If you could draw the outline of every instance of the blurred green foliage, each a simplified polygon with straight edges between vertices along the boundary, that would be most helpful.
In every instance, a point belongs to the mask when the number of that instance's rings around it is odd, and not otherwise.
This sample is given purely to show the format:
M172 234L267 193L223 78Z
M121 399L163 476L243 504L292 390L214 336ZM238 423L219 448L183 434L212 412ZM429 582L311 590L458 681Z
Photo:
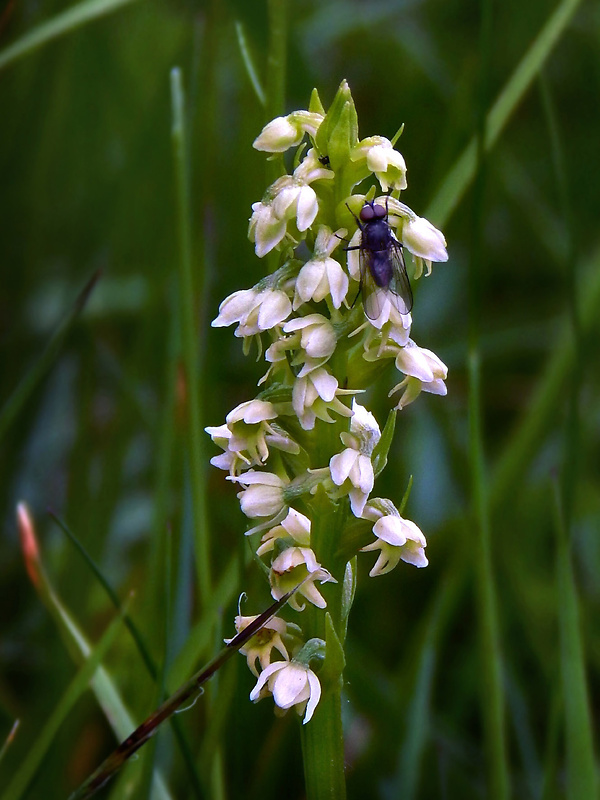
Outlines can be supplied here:
M178 222L171 134L169 71L178 64L186 83L194 263L199 266L195 302L202 363L203 425L220 424L231 407L253 396L262 370L227 330L209 328L222 297L258 281L265 269L246 237L250 208L267 186L264 156L250 147L266 119L245 70L234 27L240 22L261 80L267 84L268 10L266 0L139 0L56 39L1 69L2 256L0 410L32 371L87 282L100 269L98 283L0 441L1 542L0 741L19 717L21 726L0 763L0 787L7 786L77 672L72 653L25 573L15 519L16 502L26 500L35 516L45 566L56 591L88 641L99 642L115 609L81 556L46 512L50 507L68 524L122 598L134 592L130 610L159 669L156 684L124 627L104 664L136 723L157 706L163 685L172 691L231 636L239 592L249 593L244 613L257 613L269 603L267 587L252 564L233 487L213 467L206 470L214 603L200 609L195 582L185 383L179 337ZM565 628L558 626L570 572L555 520L553 482L562 480L565 446L575 499L566 512L590 694L597 702L600 680L600 495L597 337L600 317L600 194L595 176L600 130L599 6L582 2L544 65L544 85L554 111L566 181L561 189L549 113L538 82L526 93L486 161L479 230L473 232L473 197L468 191L444 227L451 259L415 287L414 339L440 355L450 368L447 399L425 395L399 415L390 462L376 493L400 500L410 474L415 479L407 513L428 535L430 567L419 572L403 564L387 577L360 580L349 628L346 711L349 797L487 798L481 711L486 699L481 680L467 421L468 263L477 252L484 439L491 504L492 565L496 582L512 793L519 798L581 797L568 772L570 691L565 697ZM391 135L405 122L399 146L408 164L407 204L424 215L445 177L476 130L480 104L479 5L451 0L331 0L290 3L285 109L305 108L314 85L329 104L342 77L350 82L363 135ZM149 764L153 759L173 797L303 797L302 770L296 719L275 720L269 700L255 707L247 701L253 682L241 657L222 670L207 696L179 718L196 773L194 780L169 730L103 796L149 797ZM94 696L87 692L63 722L24 797L63 798L93 770L116 742ZM552 11L544 0L495 6L489 64L489 101L494 100ZM8 1L0 13L0 47L7 46L66 8L61 2ZM387 415L389 379L370 400L381 424ZM574 340L569 294L574 282L580 332ZM561 623L574 635L578 619Z

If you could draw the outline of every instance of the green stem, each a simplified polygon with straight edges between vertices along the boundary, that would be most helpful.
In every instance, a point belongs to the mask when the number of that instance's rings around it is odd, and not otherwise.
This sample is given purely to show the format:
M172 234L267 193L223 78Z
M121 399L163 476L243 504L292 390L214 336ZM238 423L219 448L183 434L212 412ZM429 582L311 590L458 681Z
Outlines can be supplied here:
M187 421L189 426L188 451L190 470L197 572L201 605L205 609L209 606L211 594L210 554L206 509L205 476L203 450L202 402L200 392L200 354L196 321L195 284L192 263L191 227L189 175L185 118L185 101L180 68L172 68L171 77L172 113L173 117L172 134L174 153L179 226L180 255L179 264L179 294L183 364L186 379L187 399Z
M344 761L343 736L341 718L341 688L329 691L321 700L311 721L302 727L302 750L304 763L305 785L307 800L344 800L346 795L343 765Z
M321 676L326 676L322 686L323 695L313 717L308 724L302 726L302 745L306 794L307 800L321 800L325 798L334 798L342 800L345 796L344 747L341 714L341 695L343 659L330 671L327 666L335 661L331 640L328 636L326 614L330 615L338 639L337 650L343 645L345 621L343 617L342 601L345 560L337 555L346 517L344 502L335 505L320 491L314 501L311 525L311 545L318 561L326 566L338 582L322 585L322 592L327 602L327 608L306 607L303 626L306 639L316 637L327 641L327 653ZM326 464L335 450L334 442L339 442L339 429L341 422L333 424L318 423L316 429L319 435L315 442L317 463Z

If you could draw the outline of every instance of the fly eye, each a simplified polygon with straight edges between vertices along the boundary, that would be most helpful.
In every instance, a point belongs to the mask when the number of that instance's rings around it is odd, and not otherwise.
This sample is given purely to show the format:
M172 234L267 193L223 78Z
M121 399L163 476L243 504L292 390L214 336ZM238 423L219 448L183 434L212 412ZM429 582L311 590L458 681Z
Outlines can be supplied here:
M386 209L382 205L377 204L372 207L372 216L378 219L384 219L387 215Z
M375 213L375 209L378 208L377 206L373 207L367 204L362 208L360 214L360 218L362 222L367 222L375 218L376 214Z

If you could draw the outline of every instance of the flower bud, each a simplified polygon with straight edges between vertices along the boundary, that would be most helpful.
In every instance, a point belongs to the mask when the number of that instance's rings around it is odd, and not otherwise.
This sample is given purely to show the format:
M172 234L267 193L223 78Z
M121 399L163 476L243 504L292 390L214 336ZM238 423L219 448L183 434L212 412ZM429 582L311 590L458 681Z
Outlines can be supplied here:
M415 215L415 219L407 219L402 228L402 242L412 254L427 261L444 262L448 260L445 240L443 234L426 219Z

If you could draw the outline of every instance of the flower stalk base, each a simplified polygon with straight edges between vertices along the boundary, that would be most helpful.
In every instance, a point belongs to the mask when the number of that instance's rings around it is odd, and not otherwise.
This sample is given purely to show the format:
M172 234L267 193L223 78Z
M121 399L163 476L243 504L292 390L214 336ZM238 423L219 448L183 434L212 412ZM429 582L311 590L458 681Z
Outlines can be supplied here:
M344 800L346 796L344 769L344 754L341 715L341 689L332 689L321 701L309 725L302 726L301 738L304 765L305 785L307 800Z

